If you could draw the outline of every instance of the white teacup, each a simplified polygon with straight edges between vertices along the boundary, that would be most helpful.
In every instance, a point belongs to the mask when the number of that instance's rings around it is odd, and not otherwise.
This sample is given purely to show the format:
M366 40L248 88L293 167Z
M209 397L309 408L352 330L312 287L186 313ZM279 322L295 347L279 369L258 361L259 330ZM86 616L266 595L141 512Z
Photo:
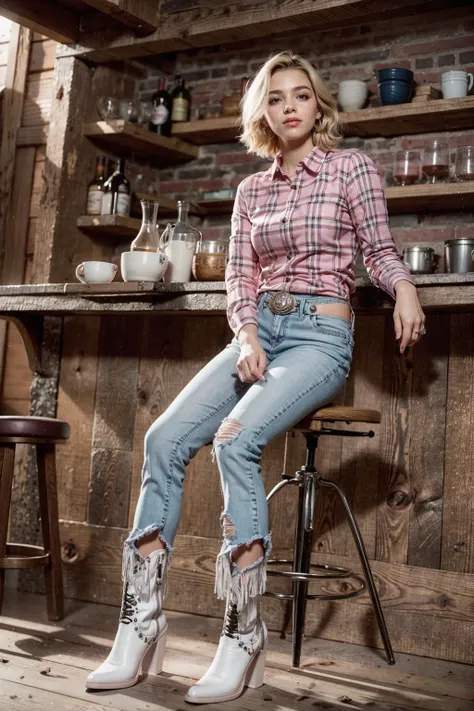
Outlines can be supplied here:
M99 261L85 261L77 266L75 274L78 280L83 283L108 283L112 282L118 270L118 266L112 263Z
M121 270L124 281L148 281L157 282L162 278L168 265L168 256L163 252L129 251L121 254Z
M474 79L473 74L460 70L451 70L441 74L441 82L443 98L461 98L466 96L472 87Z

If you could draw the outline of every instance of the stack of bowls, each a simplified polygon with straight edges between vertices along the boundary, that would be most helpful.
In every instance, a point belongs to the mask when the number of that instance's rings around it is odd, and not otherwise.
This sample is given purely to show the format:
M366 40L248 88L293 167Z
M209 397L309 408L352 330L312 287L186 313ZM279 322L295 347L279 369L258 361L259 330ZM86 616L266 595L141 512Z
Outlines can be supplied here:
M378 82L378 90L380 101L382 105L389 105L400 104L409 102L412 93L414 76L412 70L401 68L388 68L376 70Z
M343 111L350 111L362 109L368 97L368 87L365 81L354 79L340 81L338 88L338 102Z

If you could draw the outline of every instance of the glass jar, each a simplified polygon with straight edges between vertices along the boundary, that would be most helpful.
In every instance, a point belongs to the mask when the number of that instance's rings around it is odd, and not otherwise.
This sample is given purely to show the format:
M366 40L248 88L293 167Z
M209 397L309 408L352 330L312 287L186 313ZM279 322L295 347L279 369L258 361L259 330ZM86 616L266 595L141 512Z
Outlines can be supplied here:
M474 180L474 146L470 145L468 146L458 147L456 151L454 174L456 181L461 182Z
M199 281L223 281L225 278L225 274L228 252L228 242L224 240L202 240L197 244L196 252L193 258L192 270L195 279Z
M187 282L191 281L192 273L192 264L194 255L198 241L202 239L202 233L191 225L188 220L189 202L185 201L178 201L178 218L176 224L168 223L168 224L161 236L160 243L161 248L166 252L169 260L168 268L165 277L165 281L170 282Z

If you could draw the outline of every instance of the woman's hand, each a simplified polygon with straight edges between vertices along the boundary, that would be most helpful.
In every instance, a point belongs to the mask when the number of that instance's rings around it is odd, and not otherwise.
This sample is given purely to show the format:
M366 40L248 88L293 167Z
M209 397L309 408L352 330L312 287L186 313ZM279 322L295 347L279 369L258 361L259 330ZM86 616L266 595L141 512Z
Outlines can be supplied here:
M415 286L408 281L401 280L395 283L396 301L393 317L394 321L396 339L401 339L400 348L400 352L403 353L406 347L415 344L421 337L419 331L424 326L425 320L425 315L420 304Z
M241 347L241 351L239 359L237 363L237 369L242 382L252 383L258 380L265 381L263 374L266 368L266 355L260 344L257 334L257 327L251 323L243 326L239 332L238 337Z

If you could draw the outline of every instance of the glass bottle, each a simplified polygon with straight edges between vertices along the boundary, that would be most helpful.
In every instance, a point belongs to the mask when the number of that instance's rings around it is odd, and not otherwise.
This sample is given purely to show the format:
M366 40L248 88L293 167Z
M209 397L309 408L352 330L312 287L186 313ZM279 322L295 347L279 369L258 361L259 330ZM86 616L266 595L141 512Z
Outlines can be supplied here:
M149 124L149 129L154 132L166 136L171 136L171 122L172 100L171 96L165 88L165 78L160 76L158 83L158 88L152 97L152 109Z
M190 225L188 221L189 202L185 201L178 201L178 218L176 224L169 223L161 236L160 245L165 251L169 260L168 267L165 276L165 281L180 282L186 282L191 281L192 273L192 266L193 258L198 240L202 239L202 233L197 229Z
M155 201L147 200L140 200L142 211L142 225L136 237L132 242L130 247L130 251L158 252L160 247L160 241L157 223L157 218L159 203Z
M104 176L106 160L105 156L98 156L96 159L96 168L94 177L88 185L86 213L88 215L101 215L101 207L104 190L105 176Z
M113 174L105 181L104 188L104 194L102 200L101 215L114 214L128 216L130 211L131 197L131 189L130 184L124 173L125 167L125 159L121 158L117 160L117 166Z
M176 86L173 90L171 95L172 97L172 113L171 118L172 122L184 122L189 120L191 96L189 91L185 84L184 78L180 77Z

